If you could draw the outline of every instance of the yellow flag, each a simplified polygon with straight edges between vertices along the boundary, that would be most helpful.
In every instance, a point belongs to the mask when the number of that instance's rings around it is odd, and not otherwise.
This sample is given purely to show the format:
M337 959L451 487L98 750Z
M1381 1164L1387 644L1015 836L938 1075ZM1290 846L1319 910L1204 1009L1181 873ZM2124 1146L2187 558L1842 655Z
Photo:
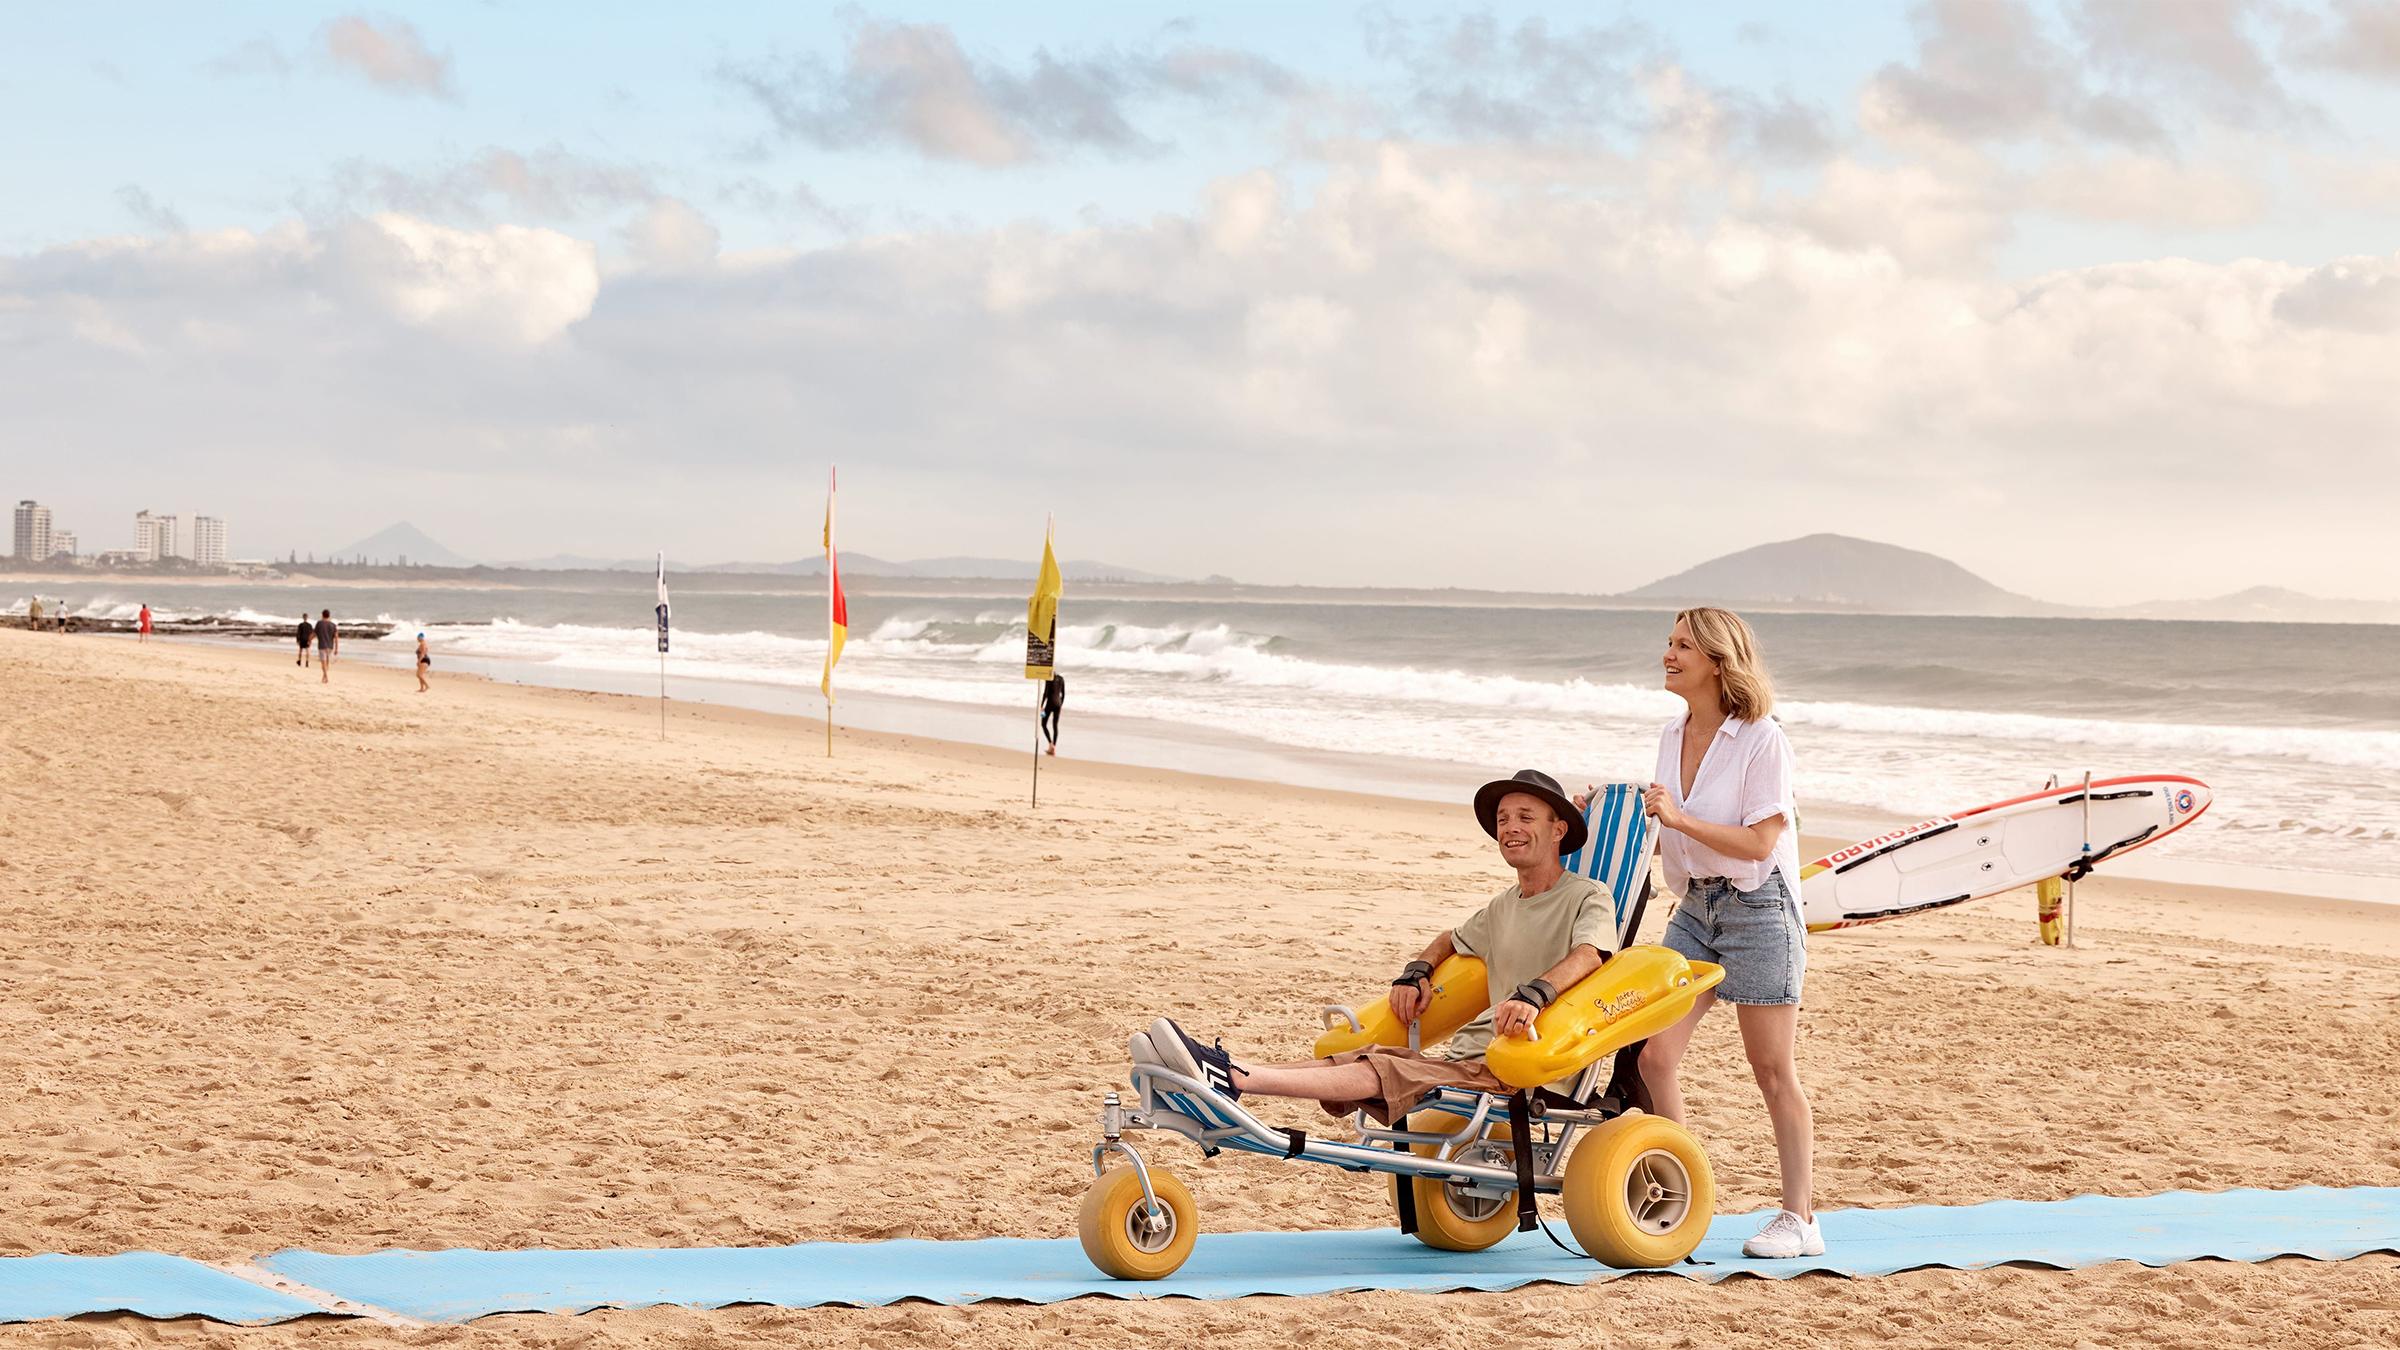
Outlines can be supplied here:
M847 622L846 598L841 582L834 539L834 513L835 479L829 470L829 484L824 533L824 544L828 565L829 645L821 680L821 690L829 703L833 700L831 685L834 669L846 642Z
M1025 675L1027 679L1046 680L1052 676L1055 657L1056 616L1063 587L1062 577L1055 558L1051 535L1046 531L1044 553L1028 608L1028 637Z

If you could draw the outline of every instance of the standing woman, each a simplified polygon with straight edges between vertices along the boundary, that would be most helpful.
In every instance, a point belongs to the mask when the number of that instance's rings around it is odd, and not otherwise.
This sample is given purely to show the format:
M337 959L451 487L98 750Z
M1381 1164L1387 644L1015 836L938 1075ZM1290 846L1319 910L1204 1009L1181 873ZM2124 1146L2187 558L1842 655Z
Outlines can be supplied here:
M1812 1204L1813 1117L1794 1064L1805 955L1790 746L1770 713L1774 695L1753 632L1739 616L1719 608L1694 608L1678 615L1664 655L1665 688L1685 700L1686 712L1665 728L1645 805L1661 826L1660 850L1669 887L1682 895L1662 941L1691 960L1721 964L1726 976L1680 1023L1648 1041L1640 1057L1642 1075L1658 1113L1681 1124L1684 1114L1678 1067L1702 1018L1718 1000L1734 1004L1745 1052L1770 1115L1780 1162L1782 1210L1744 1245L1748 1256L1774 1258L1821 1254L1825 1249Z
M428 691L427 672L431 663L425 633L421 631L416 635L415 662L415 671L420 693Z

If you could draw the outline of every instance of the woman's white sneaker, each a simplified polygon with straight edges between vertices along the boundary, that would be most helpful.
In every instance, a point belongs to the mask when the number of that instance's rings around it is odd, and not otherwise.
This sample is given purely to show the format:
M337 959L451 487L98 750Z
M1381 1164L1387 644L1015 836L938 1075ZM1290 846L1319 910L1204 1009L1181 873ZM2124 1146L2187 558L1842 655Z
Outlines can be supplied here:
M1822 1255L1826 1249L1819 1225L1788 1210L1778 1212L1757 1234L1745 1242L1743 1250L1746 1256L1764 1259L1783 1259Z

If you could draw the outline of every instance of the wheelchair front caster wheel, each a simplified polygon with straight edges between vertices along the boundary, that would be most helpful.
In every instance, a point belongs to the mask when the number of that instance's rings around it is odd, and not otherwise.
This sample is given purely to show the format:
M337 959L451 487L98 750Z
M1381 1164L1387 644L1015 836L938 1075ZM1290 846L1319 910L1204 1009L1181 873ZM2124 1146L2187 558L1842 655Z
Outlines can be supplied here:
M1088 1257L1099 1270L1116 1279L1156 1280L1175 1272L1190 1256L1198 1233L1194 1201L1185 1185L1165 1169L1152 1165L1147 1172L1158 1203L1154 1208L1145 1197L1140 1176L1129 1166L1114 1167L1097 1178L1086 1194L1078 1216L1079 1239Z

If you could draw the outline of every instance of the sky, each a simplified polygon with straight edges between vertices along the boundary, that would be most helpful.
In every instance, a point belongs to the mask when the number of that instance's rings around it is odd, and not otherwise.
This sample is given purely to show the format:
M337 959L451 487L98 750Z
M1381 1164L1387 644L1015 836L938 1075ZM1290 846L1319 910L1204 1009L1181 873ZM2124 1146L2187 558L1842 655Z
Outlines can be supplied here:
M1827 530L1938 552L2013 590L2073 604L2201 597L2267 583L2341 598L2400 599L2400 183L2400 0L1933 0L1917 4L1075 5L869 7L419 4L398 12L286 3L99 3L12 8L0 76L0 149L0 496L43 500L86 551L128 546L137 509L223 516L235 556L329 551L406 519L464 555L786 560L817 553L827 467L839 464L843 546L884 557L1036 555L1046 515L1066 557L1265 583L1620 591L1745 546Z

